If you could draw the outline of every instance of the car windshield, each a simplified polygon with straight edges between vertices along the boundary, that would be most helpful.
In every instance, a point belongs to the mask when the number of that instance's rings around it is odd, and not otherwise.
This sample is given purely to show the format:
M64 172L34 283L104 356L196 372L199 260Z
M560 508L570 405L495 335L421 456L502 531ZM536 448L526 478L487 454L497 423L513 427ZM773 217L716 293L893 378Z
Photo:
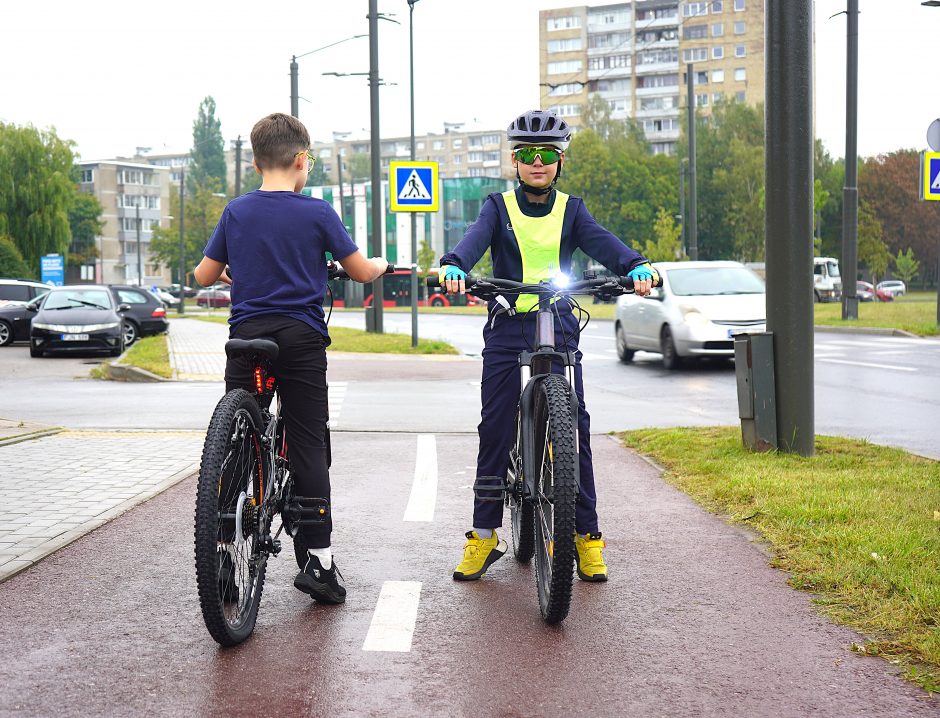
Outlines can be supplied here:
M698 296L740 294L765 294L765 286L762 280L751 271L743 267L726 266L724 267L693 267L667 270L669 284L673 294L680 296Z
M112 308L108 290L94 289L79 289L71 290L51 291L42 309L58 309L88 306L104 309Z
M826 264L829 276L832 277L840 277L840 272L839 268L838 263L834 262L827 262Z

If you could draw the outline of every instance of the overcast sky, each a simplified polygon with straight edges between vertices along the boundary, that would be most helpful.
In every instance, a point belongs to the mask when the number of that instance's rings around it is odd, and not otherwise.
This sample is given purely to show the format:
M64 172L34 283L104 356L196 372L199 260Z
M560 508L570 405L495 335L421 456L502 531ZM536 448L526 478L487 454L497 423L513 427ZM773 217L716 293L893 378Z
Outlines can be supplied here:
M289 58L368 31L368 0L282 0L276 3L206 0L166 0L148 3L102 0L88 3L4 1L0 26L0 121L55 128L60 136L74 140L84 160L132 154L139 145L160 152L185 152L191 147L192 123L203 96L213 95L226 141L248 135L255 120L272 111L289 112ZM421 0L415 7L416 132L442 132L444 122L465 121L487 129L505 127L516 114L538 105L538 10L575 5L569 0ZM902 148L926 149L926 128L940 113L934 57L940 30L940 8L921 7L920 0L860 0L860 64L859 153L866 156ZM321 72L368 72L368 38L359 38L299 59L300 115L314 139L331 140L333 131L351 131L356 138L369 136L369 91L366 77L324 77ZM844 155L845 105L845 16L829 17L845 8L845 0L816 0L817 132L833 156ZM409 134L408 7L406 0L379 0L379 9L402 23L380 22L380 76L397 85L380 88L381 132L386 137Z

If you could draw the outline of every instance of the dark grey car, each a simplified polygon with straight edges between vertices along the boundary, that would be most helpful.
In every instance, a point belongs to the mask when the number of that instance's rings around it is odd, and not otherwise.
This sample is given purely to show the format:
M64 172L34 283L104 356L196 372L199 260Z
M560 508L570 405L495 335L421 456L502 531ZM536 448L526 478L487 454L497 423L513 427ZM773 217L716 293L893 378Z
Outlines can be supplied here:
M117 304L126 304L131 308L123 314L124 320L124 337L125 345L129 347L140 337L166 332L169 325L164 304L152 293L138 287L127 285L108 285Z
M112 356L118 356L124 351L124 322L122 314L131 308L126 304L116 305L109 287L96 285L75 285L55 288L43 298L32 321L30 331L30 355L36 358L52 352L78 352L105 351Z

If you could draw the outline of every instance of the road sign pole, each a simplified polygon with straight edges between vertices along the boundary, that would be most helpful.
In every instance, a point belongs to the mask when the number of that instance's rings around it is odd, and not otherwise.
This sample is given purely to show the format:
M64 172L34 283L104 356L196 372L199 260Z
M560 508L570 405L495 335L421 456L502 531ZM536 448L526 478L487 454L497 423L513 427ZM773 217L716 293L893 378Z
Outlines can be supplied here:
M848 0L847 11L846 135L845 178L843 193L842 270L842 320L858 320L857 278L858 266L858 200L857 177L857 116L858 94L858 0Z
M412 212L410 217L411 233L411 285L412 347L417 347L418 341L418 285L417 244L416 214ZM413 38L413 19L414 3L418 0L409 0L409 54L410 76L410 101L411 133L410 158L413 163L416 158L415 123L414 67Z

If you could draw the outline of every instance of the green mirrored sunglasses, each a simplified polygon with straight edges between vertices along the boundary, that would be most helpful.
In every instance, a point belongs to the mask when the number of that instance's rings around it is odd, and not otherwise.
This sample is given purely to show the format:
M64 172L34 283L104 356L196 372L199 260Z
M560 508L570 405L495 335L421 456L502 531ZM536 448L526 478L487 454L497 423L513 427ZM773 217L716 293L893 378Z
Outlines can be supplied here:
M526 165L533 165L537 157L540 158L543 165L550 165L559 161L563 153L553 147L530 146L517 148L513 150L513 154L516 160Z

